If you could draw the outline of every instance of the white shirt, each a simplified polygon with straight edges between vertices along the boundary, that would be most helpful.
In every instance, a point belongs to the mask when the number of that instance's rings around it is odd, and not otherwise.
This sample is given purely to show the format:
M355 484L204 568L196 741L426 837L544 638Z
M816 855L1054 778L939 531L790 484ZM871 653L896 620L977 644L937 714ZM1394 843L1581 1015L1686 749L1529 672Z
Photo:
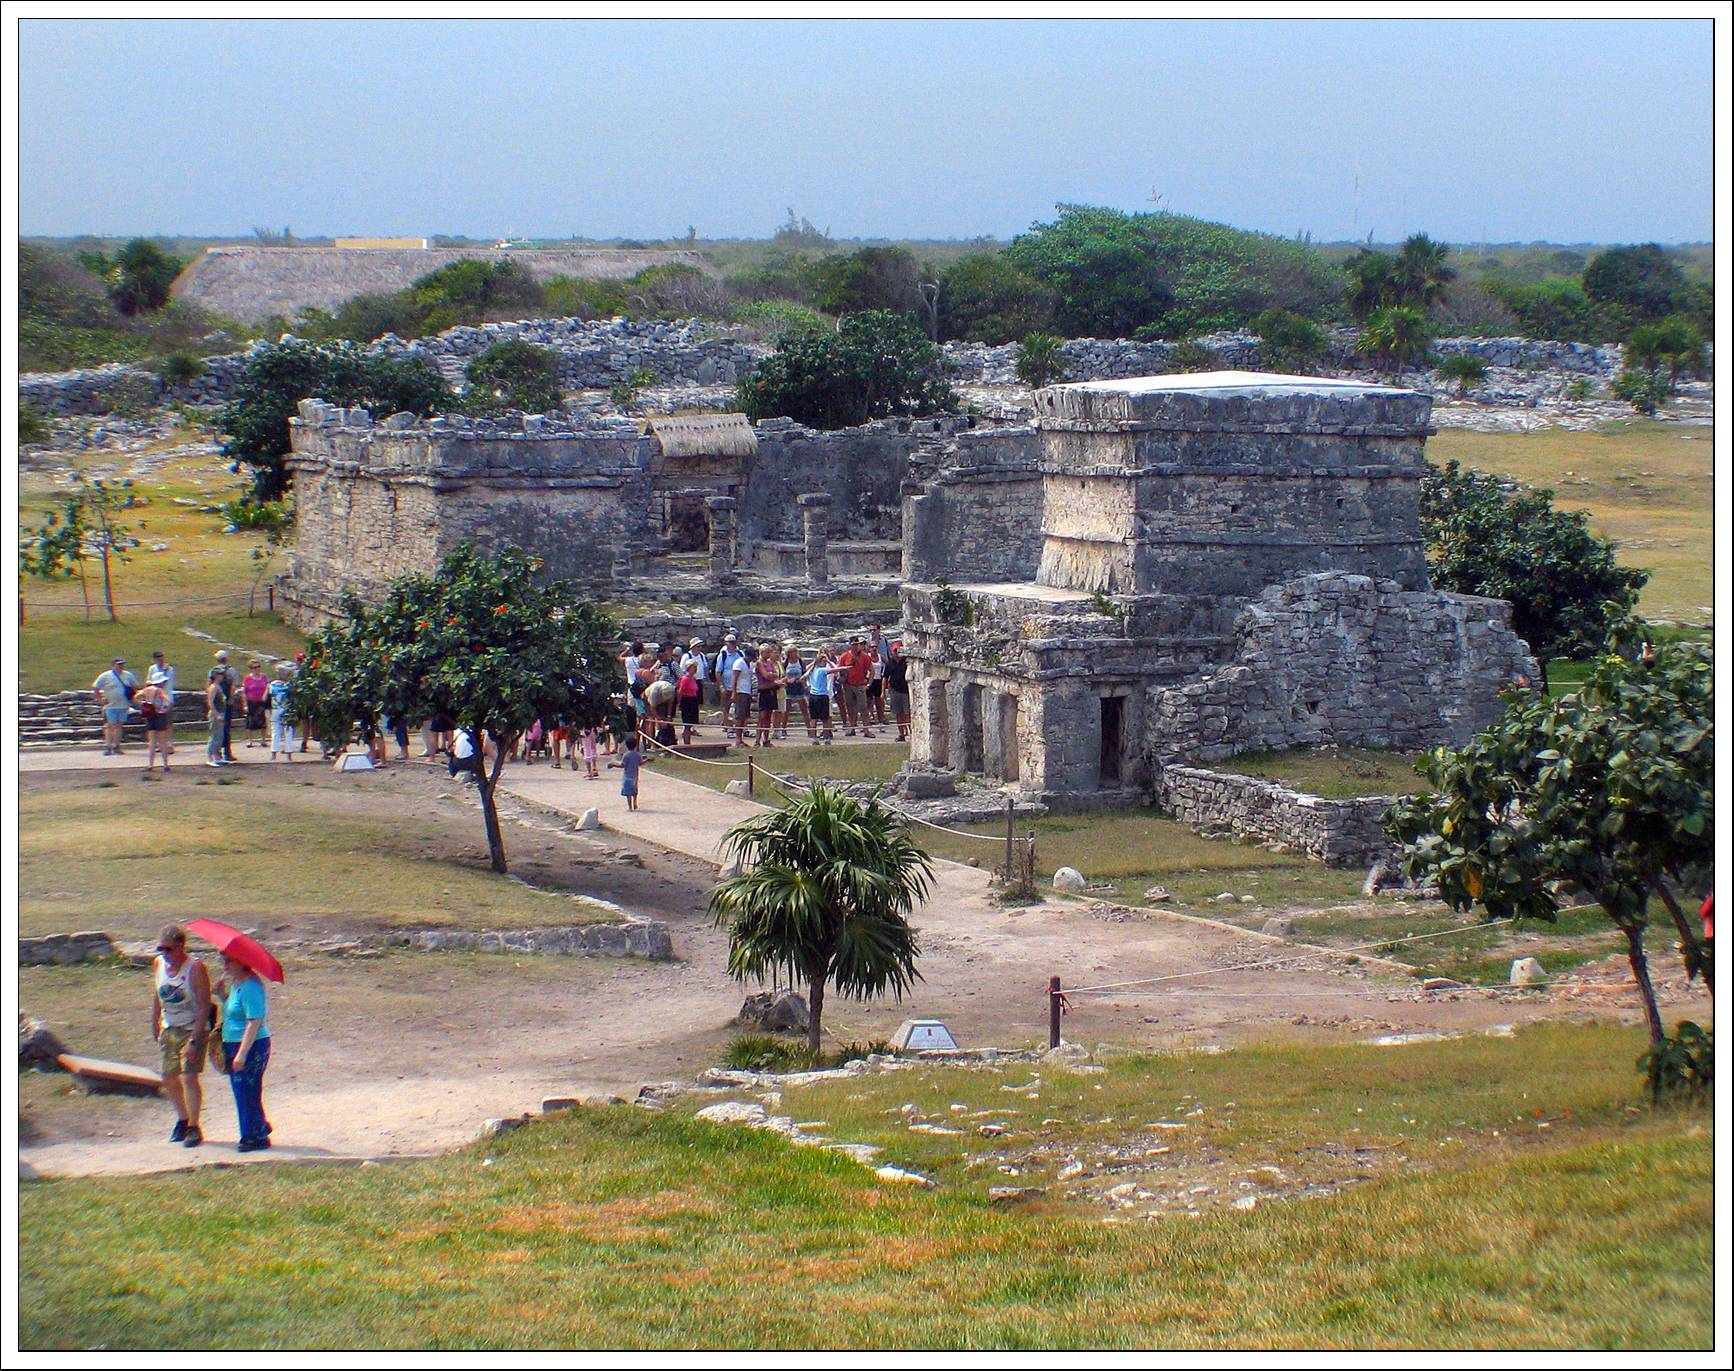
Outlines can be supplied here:
M136 676L130 671L122 670L118 672L112 668L100 675L93 683L93 688L102 692L108 705L118 707L126 705L129 699L127 691L128 686L136 690L138 683Z
M702 652L690 650L680 658L680 673L685 674L688 665L697 662L697 678L701 681L708 680L708 665L706 657Z
M473 740L467 730L458 730L455 737L453 747L453 755L455 759L461 760L470 758L475 755L475 748Z
M160 686L168 697L172 705L174 698L175 669L171 666L159 666L153 663L147 673L146 684Z

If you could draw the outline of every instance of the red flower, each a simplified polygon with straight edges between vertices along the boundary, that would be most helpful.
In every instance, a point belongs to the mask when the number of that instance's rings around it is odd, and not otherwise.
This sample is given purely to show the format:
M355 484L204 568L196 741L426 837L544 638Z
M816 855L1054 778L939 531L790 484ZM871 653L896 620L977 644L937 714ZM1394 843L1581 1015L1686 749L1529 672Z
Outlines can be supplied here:
M505 614L509 612L509 606L504 603L495 606L493 612L497 615Z

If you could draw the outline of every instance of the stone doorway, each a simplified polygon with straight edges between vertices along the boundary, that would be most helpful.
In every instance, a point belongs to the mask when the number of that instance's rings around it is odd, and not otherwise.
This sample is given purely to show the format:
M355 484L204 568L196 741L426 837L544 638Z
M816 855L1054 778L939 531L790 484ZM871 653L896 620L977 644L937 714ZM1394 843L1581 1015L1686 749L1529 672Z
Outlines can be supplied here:
M670 553L692 553L707 551L709 544L709 519L706 511L704 491L680 491L664 494L662 502L662 527L660 531Z
M1122 786L1125 719L1125 698L1110 695L1100 700L1100 732L1099 789L1116 789Z
M972 682L964 684L960 696L959 741L961 754L957 760L958 769L969 772L982 773L985 767L983 703L983 686Z
M1006 781L1013 782L1020 780L1019 713L1019 696L1008 692L1000 696L999 731L1000 776Z

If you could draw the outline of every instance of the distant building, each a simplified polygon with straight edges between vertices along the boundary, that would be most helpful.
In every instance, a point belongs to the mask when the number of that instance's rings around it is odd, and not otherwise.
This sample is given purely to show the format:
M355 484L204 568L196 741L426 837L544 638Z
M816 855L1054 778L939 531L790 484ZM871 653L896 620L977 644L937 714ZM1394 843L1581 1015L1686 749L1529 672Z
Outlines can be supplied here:
M334 240L334 247L341 249L374 249L427 250L431 244L428 238L396 237L339 237Z

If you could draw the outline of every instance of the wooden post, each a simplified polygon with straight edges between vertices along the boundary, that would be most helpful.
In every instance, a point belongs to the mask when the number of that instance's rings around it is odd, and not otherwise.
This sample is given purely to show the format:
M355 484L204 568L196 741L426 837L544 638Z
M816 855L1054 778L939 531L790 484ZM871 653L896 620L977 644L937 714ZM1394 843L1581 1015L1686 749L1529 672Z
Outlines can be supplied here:
M753 794L755 790L754 777L755 765L750 755L746 762L749 795Z
M267 602L268 612L274 612L274 585L267 584Z
M1060 1027L1062 999L1060 978L1056 975L1050 978L1048 991L1049 997L1049 1050L1056 1049L1060 1044L1061 1038Z
M1015 882L1014 867L1015 862L1014 799L1009 794L1006 798L1005 875L1005 885L1008 890L1012 888Z

